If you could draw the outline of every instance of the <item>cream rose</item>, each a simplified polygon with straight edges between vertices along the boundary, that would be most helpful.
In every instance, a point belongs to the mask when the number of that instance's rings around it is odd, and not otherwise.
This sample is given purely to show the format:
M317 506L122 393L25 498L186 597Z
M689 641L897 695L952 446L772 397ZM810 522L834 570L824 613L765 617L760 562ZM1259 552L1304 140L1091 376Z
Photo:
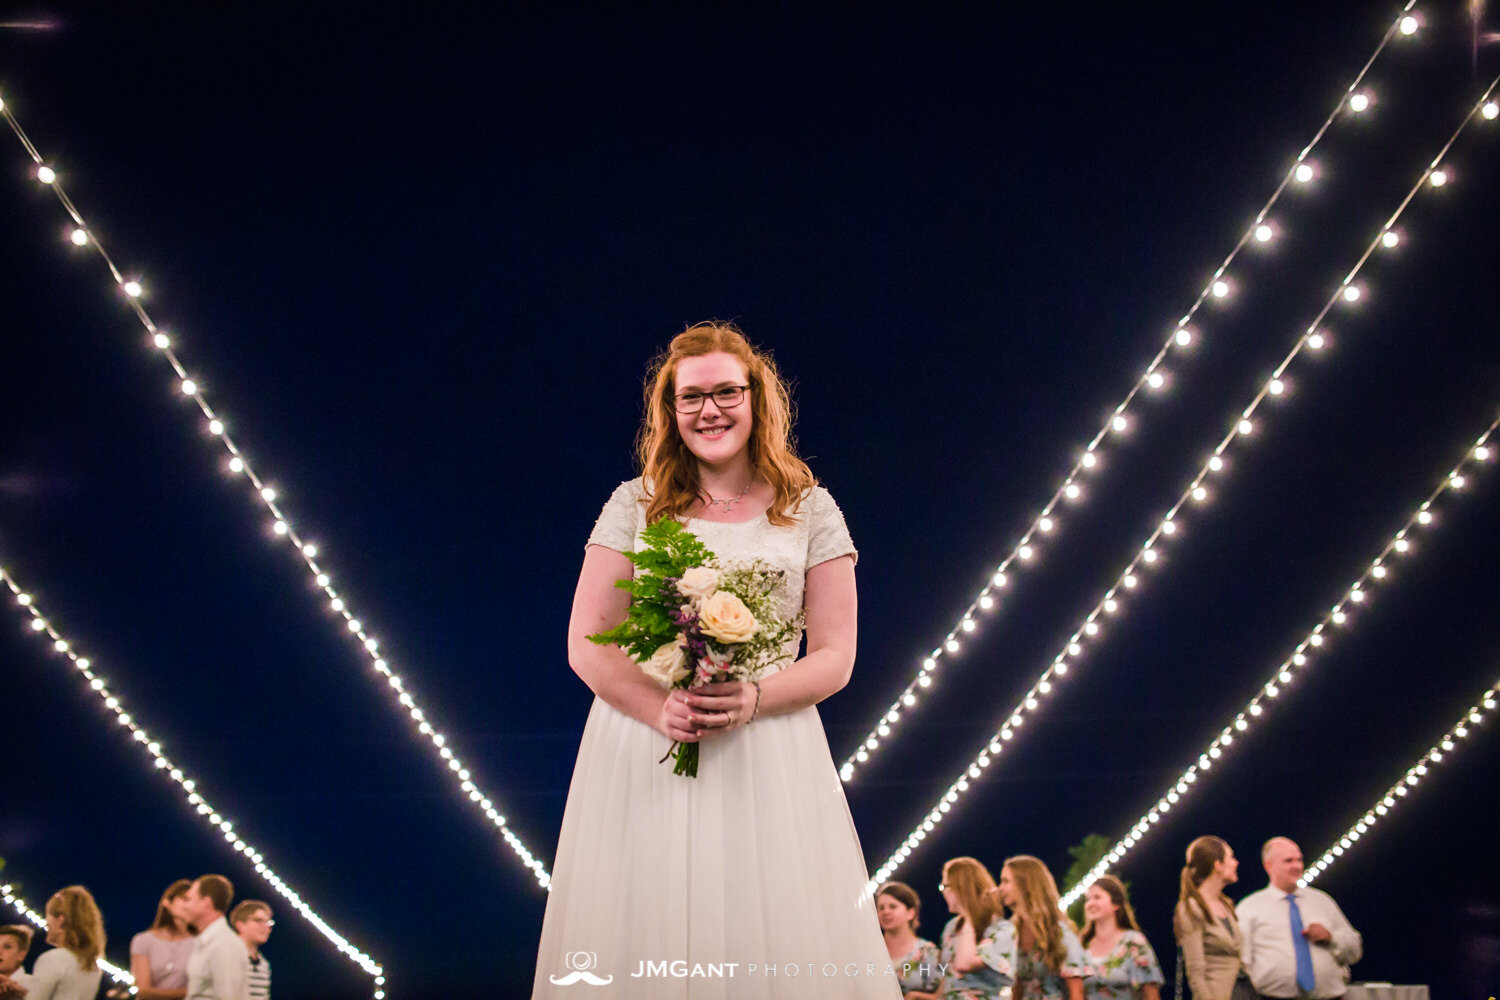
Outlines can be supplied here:
M682 596L689 598L707 598L717 590L719 578L718 570L705 566L688 568L682 575L677 585L677 589Z
M726 591L717 591L703 601L699 613L701 629L710 636L724 643L739 643L748 640L760 629L760 625L739 597Z
M664 688L669 688L688 676L690 672L686 658L686 652L683 645L684 638L680 633L676 638L660 647L654 654L641 664L642 669L645 674Z

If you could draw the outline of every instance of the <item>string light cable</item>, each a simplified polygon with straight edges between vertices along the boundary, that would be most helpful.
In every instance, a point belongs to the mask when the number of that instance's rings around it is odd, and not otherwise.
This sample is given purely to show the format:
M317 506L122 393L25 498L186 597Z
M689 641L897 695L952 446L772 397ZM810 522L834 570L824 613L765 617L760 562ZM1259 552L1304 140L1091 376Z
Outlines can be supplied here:
M1433 767L1445 760L1446 756L1457 751L1459 744L1474 734L1476 730L1500 704L1500 680L1497 680L1423 756L1383 795L1330 847L1306 870L1301 880L1301 885L1309 885L1319 877L1382 819L1389 815L1429 774Z
M0 897L28 922L41 930L46 931L46 921L44 916L31 908L15 891L14 887L7 883L0 883ZM132 994L136 992L134 978L129 972L111 963L101 956L98 960L98 965L114 982L129 987Z
M385 979L382 966L336 931L271 867L261 852L246 840L231 821L210 803L197 788L196 781L166 754L161 743L126 708L120 696L114 693L90 659L79 654L74 643L65 638L42 612L31 594L22 588L7 569L0 567L0 580L12 593L15 603L29 617L28 630L38 637L50 640L52 651L66 658L84 679L115 720L150 757L154 769L166 775L185 795L188 805L218 831L228 845L253 865L254 869L284 899L343 954L374 978L374 1000L383 1000Z
M1447 494L1465 491L1472 478L1494 464L1497 450L1494 440L1500 421L1499 415L1465 452L1462 458L1419 505L1318 622L1271 672L1265 683L1174 782L1062 899L1064 909L1082 896L1092 882L1118 865L1162 818L1178 806L1195 787L1200 777L1216 766L1228 749L1260 722L1278 699L1285 701L1292 685L1316 663L1331 637L1350 628L1357 610L1368 605L1371 592L1393 580L1392 566L1413 556L1417 548L1414 539L1437 524L1435 507Z
M507 844L544 889L550 888L550 877L544 865L512 829L493 798L480 788L470 771L416 699L411 682L396 669L371 628L356 614L353 600L337 586L330 568L319 560L319 546L304 534L286 512L281 492L253 467L246 453L230 434L227 416L210 405L200 380L186 369L169 334L157 326L142 302L145 291L139 278L122 272L67 194L55 169L47 164L2 99L0 112L35 164L34 175L41 184L49 186L74 224L68 238L77 247L92 247L105 264L126 301L148 333L148 342L173 370L179 392L190 399L201 414L209 441L216 441L226 454L226 470L247 483L253 501L269 516L269 534L274 541L289 543L331 612L342 621L342 632L388 688L393 702L408 717L441 760L464 798L470 801L500 833Z
M1335 122L1345 115L1361 115L1371 108L1373 97L1362 85L1375 62L1393 39L1415 34L1419 22L1410 12L1418 0L1409 0L1317 132L1293 160L1292 165L1232 249L1215 270L1183 316L1173 326L1163 344L1091 440L1081 450L1067 474L1010 551L998 565L942 641L924 657L909 682L839 768L845 783L893 736L898 725L934 683L944 660L959 653L966 641L977 631L980 619L996 614L1009 589L1012 574L1034 564L1048 543L1058 538L1064 510L1087 503L1086 481L1098 478L1107 446L1131 430L1138 398L1167 390L1172 380L1171 360L1193 349L1203 335L1192 323L1204 304L1226 299L1235 294L1237 281L1228 271L1245 248L1270 244L1280 233L1272 213L1289 187L1305 187L1315 180L1319 171L1312 153Z
M1255 435L1257 413L1266 401L1285 399L1289 386L1286 376L1293 362L1306 353L1317 354L1329 346L1323 322L1336 306L1353 307L1366 297L1365 286L1357 280L1376 250L1401 245L1397 223L1420 190L1445 187L1450 177L1444 160L1452 145L1477 117L1491 120L1481 110L1490 105L1490 96L1500 80L1498 76L1415 182L1316 315L1244 409L1231 421L1232 425L1174 503L1159 520L1113 584L1104 593L1021 699L1002 720L986 745L960 773L923 820L879 868L872 882L882 883L903 863L1001 754L1071 670L1106 635L1106 624L1120 619L1147 573L1162 566L1165 547L1180 537L1182 512L1211 501L1210 483L1222 483L1230 468L1226 456Z

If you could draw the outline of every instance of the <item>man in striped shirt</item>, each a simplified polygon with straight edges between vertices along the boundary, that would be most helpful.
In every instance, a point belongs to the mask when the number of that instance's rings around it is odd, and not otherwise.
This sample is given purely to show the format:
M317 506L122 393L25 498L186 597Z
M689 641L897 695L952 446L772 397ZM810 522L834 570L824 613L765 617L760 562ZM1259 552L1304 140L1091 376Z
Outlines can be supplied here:
M230 921L247 950L247 992L250 1000L269 1000L271 979L270 962L260 952L260 947L268 941L274 922L270 905L256 900L246 900L236 906L230 916Z

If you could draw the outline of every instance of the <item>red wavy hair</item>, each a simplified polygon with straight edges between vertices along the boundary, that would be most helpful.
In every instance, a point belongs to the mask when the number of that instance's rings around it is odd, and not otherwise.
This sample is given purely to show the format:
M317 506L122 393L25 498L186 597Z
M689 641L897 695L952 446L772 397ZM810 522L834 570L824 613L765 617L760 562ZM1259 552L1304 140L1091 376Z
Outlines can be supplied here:
M679 434L673 402L677 366L682 359L720 352L737 357L746 367L753 421L748 454L754 473L772 486L774 496L766 514L770 523L784 527L796 522L792 515L816 481L809 467L796 455L791 435L793 415L789 393L770 355L752 346L737 327L727 322L710 321L693 325L674 337L665 351L652 360L645 382L645 415L636 445L642 475L648 491L647 524L666 516L682 519L702 497L697 460Z

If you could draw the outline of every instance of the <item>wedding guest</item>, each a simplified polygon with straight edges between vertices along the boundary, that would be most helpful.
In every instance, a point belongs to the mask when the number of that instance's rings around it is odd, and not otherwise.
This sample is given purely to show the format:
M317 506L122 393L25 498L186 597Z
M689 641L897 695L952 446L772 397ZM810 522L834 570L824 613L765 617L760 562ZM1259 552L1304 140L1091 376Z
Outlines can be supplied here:
M1329 1000L1345 995L1349 967L1362 957L1362 939L1330 896L1322 891L1299 885L1304 869L1299 846L1286 837L1275 837L1265 843L1261 857L1271 885L1246 897L1238 906L1238 917L1244 930L1244 962L1256 992L1265 998L1303 998Z
M144 1000L182 1000L186 995L188 961L193 951L195 930L188 917L186 895L191 882L185 878L170 884L161 896L153 923L149 929L135 935L130 944L131 972L135 980L136 996Z
M200 929L188 962L187 1000L248 1000L247 983L248 965L245 948L224 917L233 899L233 888L228 879L218 875L202 875L192 883L186 893L188 919Z
M1021 854L1005 861L996 891L1000 901L1011 910L1011 917L993 923L978 948L990 968L1013 979L1012 1000L1083 1000L1083 979L1092 971L1074 925L1059 907L1059 895L1053 875L1039 859Z
M47 942L54 948L41 954L34 963L30 986L25 1000L94 1000L100 988L102 973L97 961L103 954L106 940L102 916L91 894L83 886L75 885L59 890L46 903Z
M1253 997L1241 958L1242 936L1234 905L1224 891L1226 886L1237 881L1238 862L1228 844L1217 836L1200 836L1188 846L1180 880L1180 897L1174 912L1174 933L1181 951L1187 982L1194 1000L1245 1000Z
M1080 942L1084 946L1092 972L1083 981L1085 1000L1116 1000L1121 997L1136 1000L1160 1000L1160 988L1164 978L1154 951L1139 927L1124 884L1114 876L1104 875L1095 880L1086 891L1084 906L1085 923L1080 933Z
M268 904L257 900L246 900L237 905L230 914L229 920L247 950L249 966L247 982L249 1000L268 1000L270 995L271 973L269 960L260 953L260 947L266 943L274 926L271 909Z
M31 985L31 977L23 970L23 962L29 950L33 935L31 928L21 925L0 925L0 999L21 998Z
M919 924L920 897L908 884L892 881L881 886L876 895L876 910L891 962L896 972L905 1000L938 1000L937 988L942 978L939 972L939 955L937 946L930 941L918 937L915 932Z
M979 948L987 942L980 936L1001 916L993 876L983 864L971 857L958 857L945 862L939 888L950 912L955 914L942 931L939 963L946 968L939 993L943 1000L995 1000L1010 982L1010 978L988 965Z

